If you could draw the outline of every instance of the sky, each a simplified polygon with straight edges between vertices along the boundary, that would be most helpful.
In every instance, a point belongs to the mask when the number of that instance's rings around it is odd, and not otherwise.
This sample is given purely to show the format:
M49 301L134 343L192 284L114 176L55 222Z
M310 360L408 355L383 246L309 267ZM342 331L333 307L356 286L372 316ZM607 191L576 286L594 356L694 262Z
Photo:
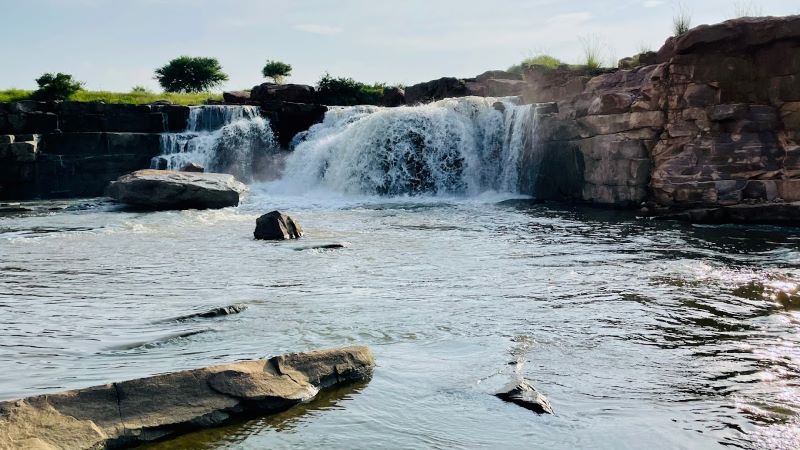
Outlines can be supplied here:
M0 0L0 88L35 88L34 79L46 71L71 73L91 90L128 91L139 84L155 91L160 90L153 76L154 69L181 55L216 57L229 77L222 90L246 89L263 82L260 71L267 59L281 60L294 66L289 82L315 84L324 72L361 81L408 85L445 76L472 77L487 70L508 68L526 57L544 52L570 63L580 62L582 51L580 37L595 36L603 42L603 60L615 60L637 53L644 48L657 50L671 33L672 17L676 9L675 0L559 0L310 0ZM735 16L735 0L696 0L684 3L696 25L723 21ZM759 0L749 3L766 15L800 14L800 0Z

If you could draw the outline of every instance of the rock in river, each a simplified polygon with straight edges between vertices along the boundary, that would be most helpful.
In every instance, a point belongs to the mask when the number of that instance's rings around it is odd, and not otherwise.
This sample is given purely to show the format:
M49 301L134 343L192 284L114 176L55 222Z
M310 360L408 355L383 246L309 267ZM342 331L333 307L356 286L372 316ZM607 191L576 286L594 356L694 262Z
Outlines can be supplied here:
M501 392L496 394L497 397L505 401L513 403L540 414L554 414L553 410L547 398L539 392L525 380L521 380L520 382L512 384Z
M330 350L282 355L265 360L250 361L172 373L134 380L4 402L0 402L0 449L86 449L130 447L204 427L218 426L237 416L275 413L314 398L319 390L341 383L368 379L375 362L369 348L356 346Z
M278 211L273 211L258 218L256 224L256 228L254 232L254 238L260 240L280 240L297 239L303 235L302 227L289 216Z
M212 209L238 205L241 196L248 188L229 174L181 172L162 170L145 169L125 175L110 183L105 194L119 202L139 207L154 209Z

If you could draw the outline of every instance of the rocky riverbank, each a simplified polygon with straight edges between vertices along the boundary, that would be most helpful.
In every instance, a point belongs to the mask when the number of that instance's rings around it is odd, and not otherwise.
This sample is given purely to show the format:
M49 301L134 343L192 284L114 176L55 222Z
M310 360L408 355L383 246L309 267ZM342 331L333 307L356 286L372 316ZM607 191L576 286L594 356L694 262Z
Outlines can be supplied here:
M265 360L250 361L172 373L83 389L4 402L0 402L0 448L17 449L84 449L132 447L146 442L158 440L200 428L219 426L237 417L272 414L313 399L320 390L353 381L369 379L374 365L373 355L367 347L347 347L339 349L282 355Z

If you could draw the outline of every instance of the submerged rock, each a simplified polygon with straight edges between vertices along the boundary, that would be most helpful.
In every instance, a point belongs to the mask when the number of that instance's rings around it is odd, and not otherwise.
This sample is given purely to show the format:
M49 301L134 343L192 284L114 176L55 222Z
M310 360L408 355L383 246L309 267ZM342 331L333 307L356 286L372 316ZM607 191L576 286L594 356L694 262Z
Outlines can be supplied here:
M199 173L146 169L125 175L110 183L106 191L106 195L122 203L145 208L160 209L212 209L239 205L240 196L247 190L245 185L235 179L232 175L211 173Z
M280 240L297 239L303 235L302 227L289 216L278 211L273 211L258 218L256 222L256 228L254 232L254 238L258 240Z
M229 315L237 314L242 312L249 307L245 304L234 304L226 306L215 308L208 311L179 317L173 320L183 321L199 318L211 318Z
M761 224L785 226L800 226L800 202L762 202L753 204L739 204L719 207L694 209L661 215L654 217L660 220L674 220L694 223L709 224L728 224L732 223L743 224Z
M527 381L523 380L518 383L513 383L501 392L496 394L497 397L505 401L510 402L537 413L538 414L555 414L547 398L539 392L531 385Z
M200 428L218 426L237 416L275 413L314 398L319 390L345 382L368 379L375 363L369 348L356 346L314 352L289 354L265 360L250 361L172 373L129 381L4 402L0 402L0 448L69 449L86 449L130 447Z

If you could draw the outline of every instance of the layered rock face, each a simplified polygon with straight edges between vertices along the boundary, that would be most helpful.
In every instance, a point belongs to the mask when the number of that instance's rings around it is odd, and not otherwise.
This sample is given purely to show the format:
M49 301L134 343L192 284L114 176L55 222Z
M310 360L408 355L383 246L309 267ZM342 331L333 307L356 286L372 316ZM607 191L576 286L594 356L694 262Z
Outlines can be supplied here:
M118 105L98 103L22 101L0 105L0 199L15 199L101 196L108 182L126 173L149 166L150 159L160 153L160 133L183 130L187 125L189 107L166 105Z
M545 198L575 198L599 204L636 205L645 200L676 208L761 201L797 201L800 197L800 16L781 18L743 18L716 25L698 27L676 38L670 38L658 53L657 64L590 77L579 72L534 70L524 74L528 87L523 95L528 102L555 102L557 107L538 117L539 136L528 152L544 152L540 178L528 180L525 189ZM554 174L569 174L567 180L554 178Z
M200 428L218 426L237 416L275 413L314 398L319 390L343 383L369 378L374 364L373 354L367 347L347 347L338 349L282 355L267 360L249 361L167 374L88 388L0 403L0 449L86 449L131 447Z

